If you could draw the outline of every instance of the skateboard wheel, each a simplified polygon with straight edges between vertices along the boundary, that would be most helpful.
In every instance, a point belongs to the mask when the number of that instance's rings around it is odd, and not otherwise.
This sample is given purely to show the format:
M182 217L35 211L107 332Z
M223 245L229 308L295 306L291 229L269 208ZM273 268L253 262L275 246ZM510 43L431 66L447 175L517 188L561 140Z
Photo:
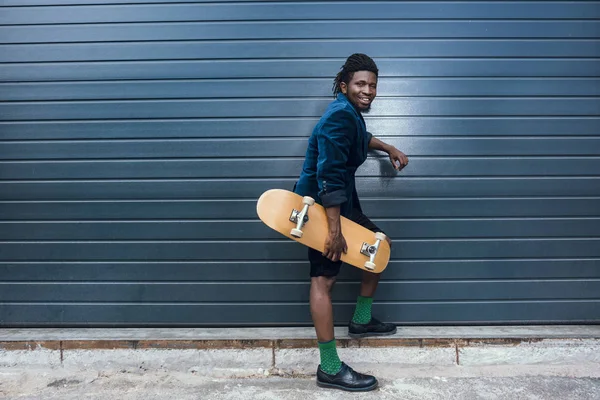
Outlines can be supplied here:
M306 196L303 199L303 204L306 204L310 206L314 205L315 201L312 197Z
M385 241L387 238L388 237L384 234L380 232L376 232L378 233L375 233L375 239L378 240Z
M297 238L301 238L303 236L303 232L302 231L295 228L291 230L291 235Z
M374 263L367 261L365 264L365 268L368 270L372 271L375 270L376 265Z

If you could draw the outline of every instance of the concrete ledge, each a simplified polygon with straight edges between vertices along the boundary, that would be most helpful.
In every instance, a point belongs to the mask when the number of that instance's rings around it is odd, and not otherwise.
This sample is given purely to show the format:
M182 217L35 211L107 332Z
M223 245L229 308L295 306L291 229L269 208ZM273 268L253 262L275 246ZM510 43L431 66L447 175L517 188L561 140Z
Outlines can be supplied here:
M13 350L27 350L42 348L49 350L104 349L179 349L183 350L236 349L266 348L271 349L301 349L316 348L317 342L313 327L309 328L172 328L114 328L8 329L0 329L0 349L8 351ZM487 345L500 346L510 346L547 340L568 339L572 340L591 339L600 339L600 324L586 326L498 326L476 327L400 327L396 335L378 338L352 339L347 336L347 327L335 327L335 333L338 347L343 348L405 347L462 348Z
M315 340L315 333L313 327L290 328L286 327L268 328L235 328L230 328L44 328L26 329L14 328L0 329L0 341L62 341L69 340L76 341L105 340L140 341L144 340L157 341L182 341L186 340L223 341L292 340L302 339ZM399 327L396 335L387 337L393 339L415 339L419 340L432 339L545 339L575 338L580 339L600 339L600 325L540 325L536 326L470 326L466 327L440 326ZM348 340L347 327L335 327L336 339Z

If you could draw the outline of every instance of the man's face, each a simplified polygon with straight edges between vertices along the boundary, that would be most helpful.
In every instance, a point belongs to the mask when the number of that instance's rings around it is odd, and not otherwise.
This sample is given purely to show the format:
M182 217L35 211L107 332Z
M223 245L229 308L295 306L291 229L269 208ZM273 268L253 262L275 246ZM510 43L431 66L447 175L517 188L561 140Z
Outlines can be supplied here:
M348 84L341 82L340 87L341 91L360 112L366 113L370 110L371 104L376 97L377 79L375 73L368 71L356 71Z

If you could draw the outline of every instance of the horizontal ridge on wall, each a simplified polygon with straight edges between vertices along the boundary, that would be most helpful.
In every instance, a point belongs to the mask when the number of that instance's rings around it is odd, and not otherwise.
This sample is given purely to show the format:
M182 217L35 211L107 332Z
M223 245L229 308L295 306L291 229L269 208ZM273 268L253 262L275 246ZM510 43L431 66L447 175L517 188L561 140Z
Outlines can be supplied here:
M333 2L307 1L285 1L273 2L269 1L233 4L213 2L206 4L200 1L196 4L161 2L165 4L127 4L79 5L56 7L47 2L25 0L19 4L40 4L46 7L4 7L0 16L0 25L62 24L79 23L197 21L244 21L291 20L354 19L358 20L371 19L383 20L392 19L459 19L463 20L482 19L595 19L600 18L600 12L597 1L523 1L519 2L505 1L471 1L467 2L447 1L376 1L348 1L342 6ZM3 5L10 5L4 0ZM120 0L116 3L124 3Z

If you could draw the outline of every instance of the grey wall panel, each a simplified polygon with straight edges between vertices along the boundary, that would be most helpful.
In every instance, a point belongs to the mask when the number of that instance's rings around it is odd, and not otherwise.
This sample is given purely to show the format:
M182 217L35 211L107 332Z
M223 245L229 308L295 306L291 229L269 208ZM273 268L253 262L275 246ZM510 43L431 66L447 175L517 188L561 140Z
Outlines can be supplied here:
M240 79L218 80L169 80L82 82L12 83L0 84L0 101L81 100L156 99L213 98L248 98L331 97L330 85L332 80L325 78L311 79ZM401 95L406 97L445 96L505 96L509 97L530 96L600 96L600 79L590 78L549 78L545 79L521 78L415 78L411 79L383 78L379 81L377 94L378 98Z
M91 298L98 302L142 302L146 303L195 302L269 302L274 298L285 298L291 302L308 302L310 283L292 283L284 282L250 283L246 282L234 283L118 283L113 282L97 283L91 287L85 283L13 283L0 283L0 302L84 302ZM549 281L539 280L505 281L439 282L383 282L378 289L378 298L383 302L414 301L491 301L504 299L508 290L514 300L594 300L600 288L600 280L555 280ZM332 296L333 302L354 302L359 284L339 281Z
M314 117L300 118L272 118L208 119L146 120L77 121L36 121L0 122L0 136L3 140L100 139L129 139L138 138L165 139L165 132L169 133L168 139L183 138L235 138L256 137L269 138L269 140L310 135L312 130L318 119ZM415 139L419 136L468 136L473 139L490 136L509 136L515 140L522 136L598 136L599 117L508 117L504 116L492 117L376 117L369 116L365 118L370 131L409 136ZM0 143L1 146L18 145L11 143ZM29 142L35 146L36 142Z
M0 44L37 43L146 41L206 40L295 39L346 39L356 27L356 21L327 21L245 22L202 23L195 22L179 23L107 24L83 24L56 26L50 25L34 26L0 27ZM529 21L472 21L466 24L462 21L379 21L357 35L362 39L373 38L483 38L586 38L597 38L600 34L600 29L596 21L540 21L533 24Z
M214 0L87 0L85 4L88 5L99 5L108 4L112 5L116 4L131 5L142 3L145 4L160 3L164 4L175 3L214 3ZM3 0L2 6L33 6L76 5L81 5L81 0ZM232 2L236 3L249 2L254 2L257 0L221 0L220 3L225 3ZM282 0L263 0L266 2L274 1L279 2Z
M150 283L173 282L187 283L194 282L214 283L239 282L305 282L309 272L309 267L305 261L280 261L274 260L244 261L158 261L154 261L74 262L56 261L37 261L0 262L0 276L4 282L16 281L27 282L146 282ZM456 260L392 260L383 281L412 282L445 281L501 280L512 281L543 279L547 280L558 279L585 279L590 280L597 279L597 271L600 266L600 259L569 258L559 259L546 258L508 259ZM356 282L361 277L358 269L342 268L337 282ZM247 274L251 267L253 274Z
M136 325L286 325L309 324L306 249L278 235L256 219L255 200L265 189L292 187L302 163L307 137L331 98L331 80L349 53L365 52L374 57L380 69L379 96L366 120L369 131L407 152L412 162L398 175L384 155L373 153L359 171L358 188L365 212L394 238L392 261L383 278L377 306L377 317L407 324L600 322L600 223L600 69L600 2L492 2L416 1L412 2L224 1L95 0L84 5L75 0L5 0L0 11L0 326ZM337 323L346 323L353 309L359 270L345 267L334 295ZM352 30L358 20L370 22L371 30Z
M271 20L372 19L549 19L589 19L600 18L597 1L564 2L546 1L504 2L478 2L430 1L408 2L348 2L343 6L330 2L278 2L277 3L263 2L256 4L218 4L219 2L208 4L174 4L82 6L58 7L5 7L0 17L0 25L29 24L48 24L132 22L201 21Z
M195 221L113 221L91 222L87 221L65 222L61 221L43 222L0 222L0 240L67 240L170 240L264 240L281 238L280 234L264 226L261 222L252 220L227 220ZM593 237L600 236L600 218L587 218L575 219L530 218L524 219L503 218L499 219L447 219L443 220L427 219L402 219L372 220L393 239L446 238L503 238L552 237Z
M595 58L600 57L600 42L596 39L543 40L539 39L500 39L496 40L456 39L376 39L361 41L344 39L283 41L279 40L251 41L218 41L107 43L30 44L0 45L0 62L12 63L21 62L99 61L152 60L184 60L197 59L201 53L203 59L254 59L319 58L344 57L355 52L368 52L373 57L453 57L457 58L470 57L580 57Z
M278 177L294 177L302 167L303 159L296 157L263 159L244 158L240 159L185 160L98 160L84 161L76 160L28 161L12 161L0 162L0 180L4 177L21 180L60 179L87 179L176 178L230 178L243 177L252 178L259 176L271 178ZM502 156L494 158L428 157L414 156L410 160L411 168L402 175L407 177L426 176L482 176L481 170L487 170L485 176L595 176L600 169L600 157L575 157L563 156L559 158L550 156L534 157L508 157ZM387 158L373 158L364 163L357 176L365 177L374 176L388 177L396 175Z
M42 160L55 159L59 160L106 159L153 159L168 158L175 154L180 158L205 158L209 162L218 159L255 158L260 157L269 161L274 158L287 157L303 158L306 151L307 137L291 138L265 138L197 139L112 140L42 141L8 141L0 144L0 156L4 160ZM518 138L502 137L468 137L452 138L400 136L379 136L385 141L417 157L432 156L446 157L459 156L472 157L474 147L478 151L477 155L481 157L520 156L552 156L556 157L575 156L587 156L592 157L600 155L600 137L567 137L555 138L541 137L537 138L525 137Z
M239 198L256 199L265 191L271 188L284 188L292 190L295 179L244 179L113 180L31 181L0 181L0 200L62 200L129 199L233 199ZM555 197L570 196L600 196L600 177L557 177L553 178L539 177L516 178L512 177L496 178L485 177L443 178L406 177L401 180L394 179L383 184L378 178L357 178L357 186L359 195L366 198L431 197L528 197L551 196Z
M114 241L107 239L103 241L5 241L0 243L0 261L37 261L41 260L56 261L139 261L148 260L177 261L190 260L207 261L224 260L228 261L259 260L298 261L306 258L306 250L299 244L281 240L247 241L200 241L194 240L182 241ZM600 257L600 238L585 239L581 238L493 238L491 239L425 239L396 240L392 249L392 257L406 259L428 259L433 260L466 259L535 258L596 258Z
M241 100L167 100L127 101L53 102L20 102L0 104L0 121L39 120L76 120L130 118L174 118L217 117L222 118L277 117L309 117L325 110L331 99L263 99ZM600 116L600 98L530 98L526 99L484 98L434 98L420 99L396 97L378 99L378 104L372 108L372 115L394 117L419 116L552 116L560 115L581 116Z
M305 316L302 323L306 324L306 311L309 303L299 302L276 303L272 302L253 302L251 303L151 303L147 304L133 303L16 303L5 311L4 323L13 326L93 326L115 326L115 320L126 320L129 326L219 326L251 325L256 323L255 309L259 306L264 314L263 323L277 326L298 325L298 316ZM408 324L431 324L433 320L438 324L469 324L474 320L481 324L501 324L520 323L523 319L531 321L572 323L577 322L588 322L590 315L596 315L600 306L600 302L596 300L512 301L494 301L416 302L381 303L378 307L379 316L387 320L401 320ZM334 310L337 324L347 324L351 317L355 307L354 303L334 303Z
M157 220L182 219L256 219L256 199L180 200L95 200L39 201L0 201L0 219L7 221L19 220L26 221L63 220L128 220L153 219ZM497 198L389 198L362 199L361 203L366 213L372 218L425 218L514 217L592 217L600 215L600 203L596 197L583 198L582 197Z
M189 79L204 78L221 79L244 78L295 78L328 77L333 80L332 71L337 71L345 59L339 58L304 60L300 59L248 60L187 60L165 61L158 60L148 61L111 61L20 63L0 64L0 77L7 81L57 81L135 79ZM522 58L504 59L495 57L475 58L414 58L385 58L376 60L382 76L425 77L597 77L597 58Z

